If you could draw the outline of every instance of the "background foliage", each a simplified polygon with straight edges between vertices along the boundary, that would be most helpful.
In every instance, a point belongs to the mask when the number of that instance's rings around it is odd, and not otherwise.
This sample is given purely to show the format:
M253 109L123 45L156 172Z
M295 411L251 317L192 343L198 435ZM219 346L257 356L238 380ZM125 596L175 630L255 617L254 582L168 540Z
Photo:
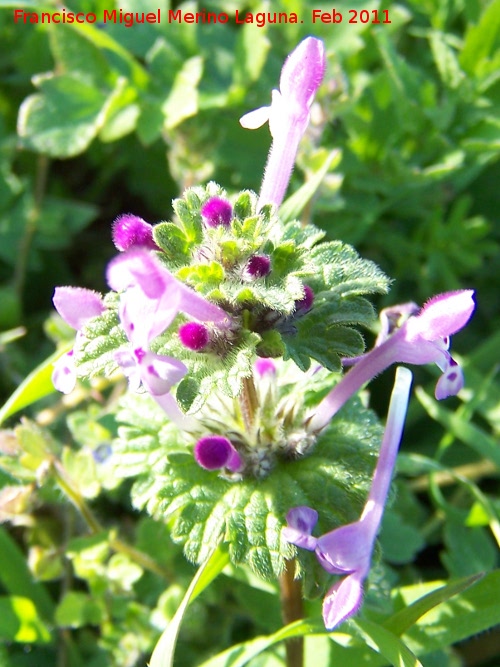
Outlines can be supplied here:
M14 24L13 7L39 12L53 6L0 0L0 389L6 426L0 437L0 554L0 663L6 667L143 665L166 622L174 615L193 572L169 537L171 528L131 509L128 484L115 477L106 457L116 429L111 409L121 386L84 388L64 401L51 393L49 366L42 363L70 333L50 312L54 284L77 284L104 290L104 264L114 254L109 225L118 213L131 211L154 223L172 216L171 201L189 186L215 179L229 191L258 187L269 144L268 129L246 132L237 123L243 113L268 102L284 57L307 33L323 38L328 52L327 76L314 108L311 128L302 145L290 192L312 178L332 150L338 150L314 202L301 216L326 230L328 238L352 243L394 279L391 292L376 305L422 300L437 292L462 287L476 288L478 307L472 323L455 341L466 370L466 388L458 399L437 405L430 395L428 369L421 370L399 465L398 501L387 514L381 538L383 558L374 571L362 618L345 630L354 648L320 635L307 637L306 658L317 665L399 664L387 648L387 632L402 637L424 666L499 665L498 632L469 638L498 624L499 467L500 387L498 383L500 216L500 0L434 0L395 2L335 2L344 17L342 24L310 24L310 5L303 0L276 0L271 4L245 3L245 11L297 11L305 23L263 27L226 25L52 26ZM283 665L282 648L272 634L282 627L276 588L243 569L227 570L191 607L177 650L178 665L199 665L212 654L263 633L270 637L244 646L252 665ZM408 604L437 588L437 581L467 577L489 571L485 580L448 601L443 593L430 614L411 617ZM389 25L348 24L348 9L388 9ZM69 8L100 13L115 6L112 0L74 0ZM372 404L384 414L390 379L381 378L372 387ZM155 11L162 2L120 2L124 11ZM205 9L233 13L242 3L208 1ZM244 664L241 648L209 665ZM319 602L309 602L312 617L319 615ZM195 3L183 3L182 9L196 11ZM30 380L8 399L27 375ZM296 632L321 632L308 626Z

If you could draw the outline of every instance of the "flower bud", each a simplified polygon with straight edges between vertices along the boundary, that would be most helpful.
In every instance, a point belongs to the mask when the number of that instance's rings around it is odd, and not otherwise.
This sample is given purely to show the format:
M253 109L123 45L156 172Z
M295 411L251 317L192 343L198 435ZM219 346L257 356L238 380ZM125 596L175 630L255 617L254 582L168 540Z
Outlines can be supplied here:
M244 272L245 277L252 279L256 279L261 278L266 276L270 273L271 267L271 263L270 258L266 255L254 255L250 257L245 267Z
M204 349L209 342L209 333L207 328L205 325L195 322L190 322L180 326L178 333L182 344L189 349L195 351L200 351Z
M229 225L231 221L233 209L231 203L228 201L219 197L211 197L201 208L200 212L206 225L210 227L215 227L221 225Z
M261 377L268 375L273 377L276 373L276 366L273 360L268 358L262 358L258 357L254 364L254 368L257 374Z
M202 467L208 470L216 470L227 467L230 471L235 472L242 468L242 463L241 457L228 439L222 436L214 435L204 437L197 441L194 450L194 456L197 463Z
M303 315L311 309L314 302L314 293L312 289L308 286L304 284L304 298L295 301L295 313L298 315Z
M119 251L124 251L139 246L145 247L152 250L159 249L153 239L153 226L146 222L141 218L132 214L122 214L115 219L112 228L112 236L113 242Z

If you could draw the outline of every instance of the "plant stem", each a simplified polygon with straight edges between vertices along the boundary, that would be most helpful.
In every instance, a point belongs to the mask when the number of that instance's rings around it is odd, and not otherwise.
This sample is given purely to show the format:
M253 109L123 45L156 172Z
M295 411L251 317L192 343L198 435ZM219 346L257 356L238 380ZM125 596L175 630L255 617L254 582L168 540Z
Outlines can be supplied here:
M26 217L26 223L24 233L19 246L13 281L14 287L21 304L25 283L30 249L35 235L37 231L40 214L46 189L50 162L47 156L41 154L37 160L37 164L34 187L33 204Z
M253 380L250 376L249 378L244 378L242 384L242 392L240 396L240 405L243 419L247 432L251 433L255 418L255 414L259 405L257 394Z
M300 581L294 578L295 570L295 560L290 560L286 562L286 568L280 578L280 593L283 621L285 625L303 618L303 612L302 589ZM303 637L297 637L286 641L286 663L287 667L303 667L304 647Z
M52 467L55 474L57 483L73 504L81 515L92 534L98 534L106 530L100 523L94 515L82 496L76 488L60 461L54 458L52 462ZM109 540L109 545L112 550L124 554L144 569L152 572L163 578L167 579L171 578L170 573L162 567L147 554L126 543L111 533Z

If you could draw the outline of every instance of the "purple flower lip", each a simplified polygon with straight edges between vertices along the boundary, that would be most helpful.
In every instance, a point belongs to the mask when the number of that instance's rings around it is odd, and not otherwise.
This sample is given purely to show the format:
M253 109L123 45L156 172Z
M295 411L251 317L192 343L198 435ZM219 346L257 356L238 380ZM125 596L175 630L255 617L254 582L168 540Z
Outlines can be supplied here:
M240 470L242 466L242 460L240 456L229 440L223 436L215 435L209 435L198 440L194 449L194 456L197 463L202 467L210 471L226 468L233 472Z
M153 239L153 226L148 223L141 218L132 214L122 214L115 219L112 228L112 234L113 242L119 251L125 251L135 247L145 247L152 250L160 250Z
M210 339L209 332L206 326L200 323L194 322L190 322L185 324L181 325L178 332L181 343L187 348L194 351L202 351L208 344Z
M200 212L205 224L210 227L216 227L220 225L228 226L231 222L233 209L230 202L220 197L212 197L201 207Z

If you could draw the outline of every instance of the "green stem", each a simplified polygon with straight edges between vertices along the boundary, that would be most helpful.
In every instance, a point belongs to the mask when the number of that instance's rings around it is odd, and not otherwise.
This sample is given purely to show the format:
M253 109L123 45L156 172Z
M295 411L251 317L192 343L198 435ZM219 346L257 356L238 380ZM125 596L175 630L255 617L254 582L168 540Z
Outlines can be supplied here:
M280 578L280 596L281 600L283 623L287 625L304 617L303 610L302 589L300 581L295 578L295 561L291 560L286 562L286 568ZM287 667L303 667L304 653L304 644L303 637L296 637L286 641L286 663Z
M55 474L57 483L73 504L81 515L92 534L98 534L106 531L100 523L94 515L82 496L75 487L61 463L57 459L53 459L52 463L52 467ZM144 569L152 572L165 579L171 579L170 573L153 560L150 556L123 541L119 538L111 534L109 540L109 545L112 550L124 554Z
M243 419L246 430L249 434L252 430L255 419L255 415L259 405L256 389L252 377L244 378L242 384L242 391L240 395L240 405Z
M49 161L48 157L44 155L39 155L37 162L37 166L34 189L34 199L32 208L29 211L26 218L25 230L18 249L17 260L14 273L14 288L21 304L25 285L29 254L33 239L38 227L38 222L46 189L49 166Z

